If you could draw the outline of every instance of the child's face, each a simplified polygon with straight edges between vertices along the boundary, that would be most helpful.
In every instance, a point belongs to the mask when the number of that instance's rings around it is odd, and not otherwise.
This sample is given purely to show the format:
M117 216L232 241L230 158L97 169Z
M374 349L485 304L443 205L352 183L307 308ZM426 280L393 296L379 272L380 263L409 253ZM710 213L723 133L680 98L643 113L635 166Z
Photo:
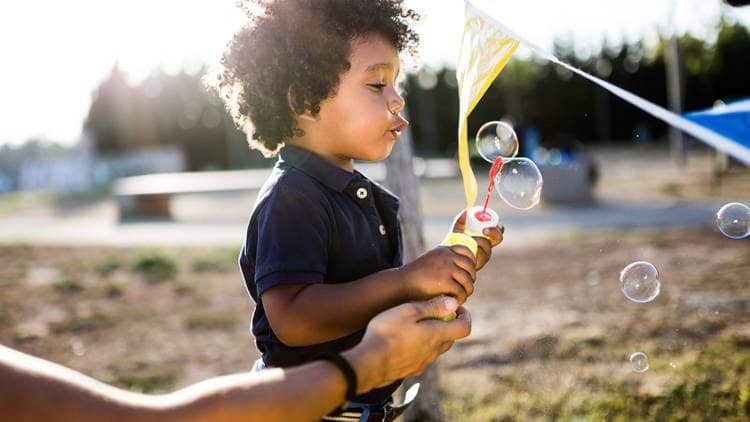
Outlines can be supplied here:
M353 41L350 59L351 67L349 71L341 75L339 86L334 97L322 101L319 116L313 127L305 128L306 132L311 129L317 132L314 137L319 142L326 144L329 155L346 162L352 159L368 161L382 160L389 155L394 144L400 137L400 133L409 124L398 114L404 108L404 101L398 91L397 86L400 64L397 50L381 36L369 36Z

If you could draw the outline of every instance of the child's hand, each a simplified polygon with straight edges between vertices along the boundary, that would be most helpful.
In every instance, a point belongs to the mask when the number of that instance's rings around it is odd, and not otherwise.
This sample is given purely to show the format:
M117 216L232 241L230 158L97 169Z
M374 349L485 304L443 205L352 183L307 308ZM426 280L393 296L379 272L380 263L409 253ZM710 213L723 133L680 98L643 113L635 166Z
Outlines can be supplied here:
M478 247L476 261L476 270L481 270L491 258L492 249L500 244L503 241L504 227L501 222L496 226L483 229L483 234L488 237L476 236L471 236L477 243ZM454 219L453 228L453 232L459 232L463 233L465 229L466 217L466 208Z
M440 295L452 296L461 304L473 293L474 287L473 283L476 277L475 261L472 253L467 247L459 245L449 246L439 246L424 254L411 263L404 266L399 269L404 278L407 300L412 301L420 301L430 299Z

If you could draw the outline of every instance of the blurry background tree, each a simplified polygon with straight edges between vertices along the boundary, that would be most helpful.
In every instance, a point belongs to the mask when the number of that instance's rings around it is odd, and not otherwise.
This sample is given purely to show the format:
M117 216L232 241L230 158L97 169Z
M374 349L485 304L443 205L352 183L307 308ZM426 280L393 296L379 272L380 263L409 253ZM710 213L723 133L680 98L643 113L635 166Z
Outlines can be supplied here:
M667 126L587 81L549 62L532 59L521 60L513 59L469 117L469 131L473 134L485 121L511 118L523 139L524 128L531 125L538 128L545 147L567 147L573 138L588 143L631 141L650 137L661 138L666 134ZM750 85L745 74L750 62L750 33L745 26L722 21L715 41L709 43L684 34L679 41L685 72L685 111L710 107L718 100L729 101L750 95ZM454 71L450 69L423 69L418 73L409 75L406 82L407 101L412 117L412 127L417 155L428 156L455 155L455 139L458 110ZM574 55L575 45L558 40L553 52L562 59L660 105L667 106L667 95L663 44L652 51L646 51L641 42L617 46L605 44L601 51L588 57Z
M96 91L85 125L93 134L98 154L110 154L151 146L170 145L179 147L185 154L188 170L268 166L271 162L246 147L245 136L235 128L217 97L205 91L200 82L200 73L169 75L158 71L136 86L131 86L116 66ZM667 126L583 79L551 63L531 58L522 60L517 57L511 62L470 116L469 129L472 134L483 122L505 118L513 120L523 143L525 130L530 127L537 129L544 147L568 148L575 142L590 144L616 142L647 142L664 139ZM684 110L692 110L710 107L717 101L729 101L750 95L750 86L746 73L750 66L750 33L745 26L722 20L715 40L705 41L684 34L679 40L684 73ZM458 110L457 90L454 68L431 69L426 67L407 76L405 84L407 104L410 111L415 155L427 157L453 157L456 152L455 138ZM663 106L667 106L664 43L648 51L640 41L615 47L605 41L602 50L582 58L573 44L558 39L554 48L555 54L570 63Z
M202 170L235 168L262 164L265 160L260 155L251 153L246 146L244 135L235 128L218 97L204 89L200 80L202 70L196 74L179 73L173 76L157 71L136 86L129 86L124 74L115 66L93 95L92 103L84 127L94 135L97 154L104 155L122 153L130 150L170 145L180 148L185 155L187 170L197 171Z

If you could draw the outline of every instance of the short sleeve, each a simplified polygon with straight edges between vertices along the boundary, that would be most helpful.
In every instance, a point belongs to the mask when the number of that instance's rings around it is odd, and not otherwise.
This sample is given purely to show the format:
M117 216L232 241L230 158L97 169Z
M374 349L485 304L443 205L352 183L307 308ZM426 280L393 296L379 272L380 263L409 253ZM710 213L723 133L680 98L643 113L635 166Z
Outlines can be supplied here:
M272 193L256 211L254 222L257 235L255 249L255 282L258 296L271 287L282 284L310 284L321 283L325 280L328 257L328 250L330 227L331 222L320 200L314 200L309 197L312 193L308 194L283 187Z

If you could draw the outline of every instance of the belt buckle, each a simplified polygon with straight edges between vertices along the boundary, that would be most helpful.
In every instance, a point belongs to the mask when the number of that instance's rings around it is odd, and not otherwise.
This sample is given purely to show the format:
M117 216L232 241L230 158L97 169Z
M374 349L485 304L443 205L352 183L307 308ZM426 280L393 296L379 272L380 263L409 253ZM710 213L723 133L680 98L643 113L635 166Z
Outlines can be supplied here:
M396 416L394 407L389 404L383 407L383 416L382 421L385 422L390 422L394 420Z

